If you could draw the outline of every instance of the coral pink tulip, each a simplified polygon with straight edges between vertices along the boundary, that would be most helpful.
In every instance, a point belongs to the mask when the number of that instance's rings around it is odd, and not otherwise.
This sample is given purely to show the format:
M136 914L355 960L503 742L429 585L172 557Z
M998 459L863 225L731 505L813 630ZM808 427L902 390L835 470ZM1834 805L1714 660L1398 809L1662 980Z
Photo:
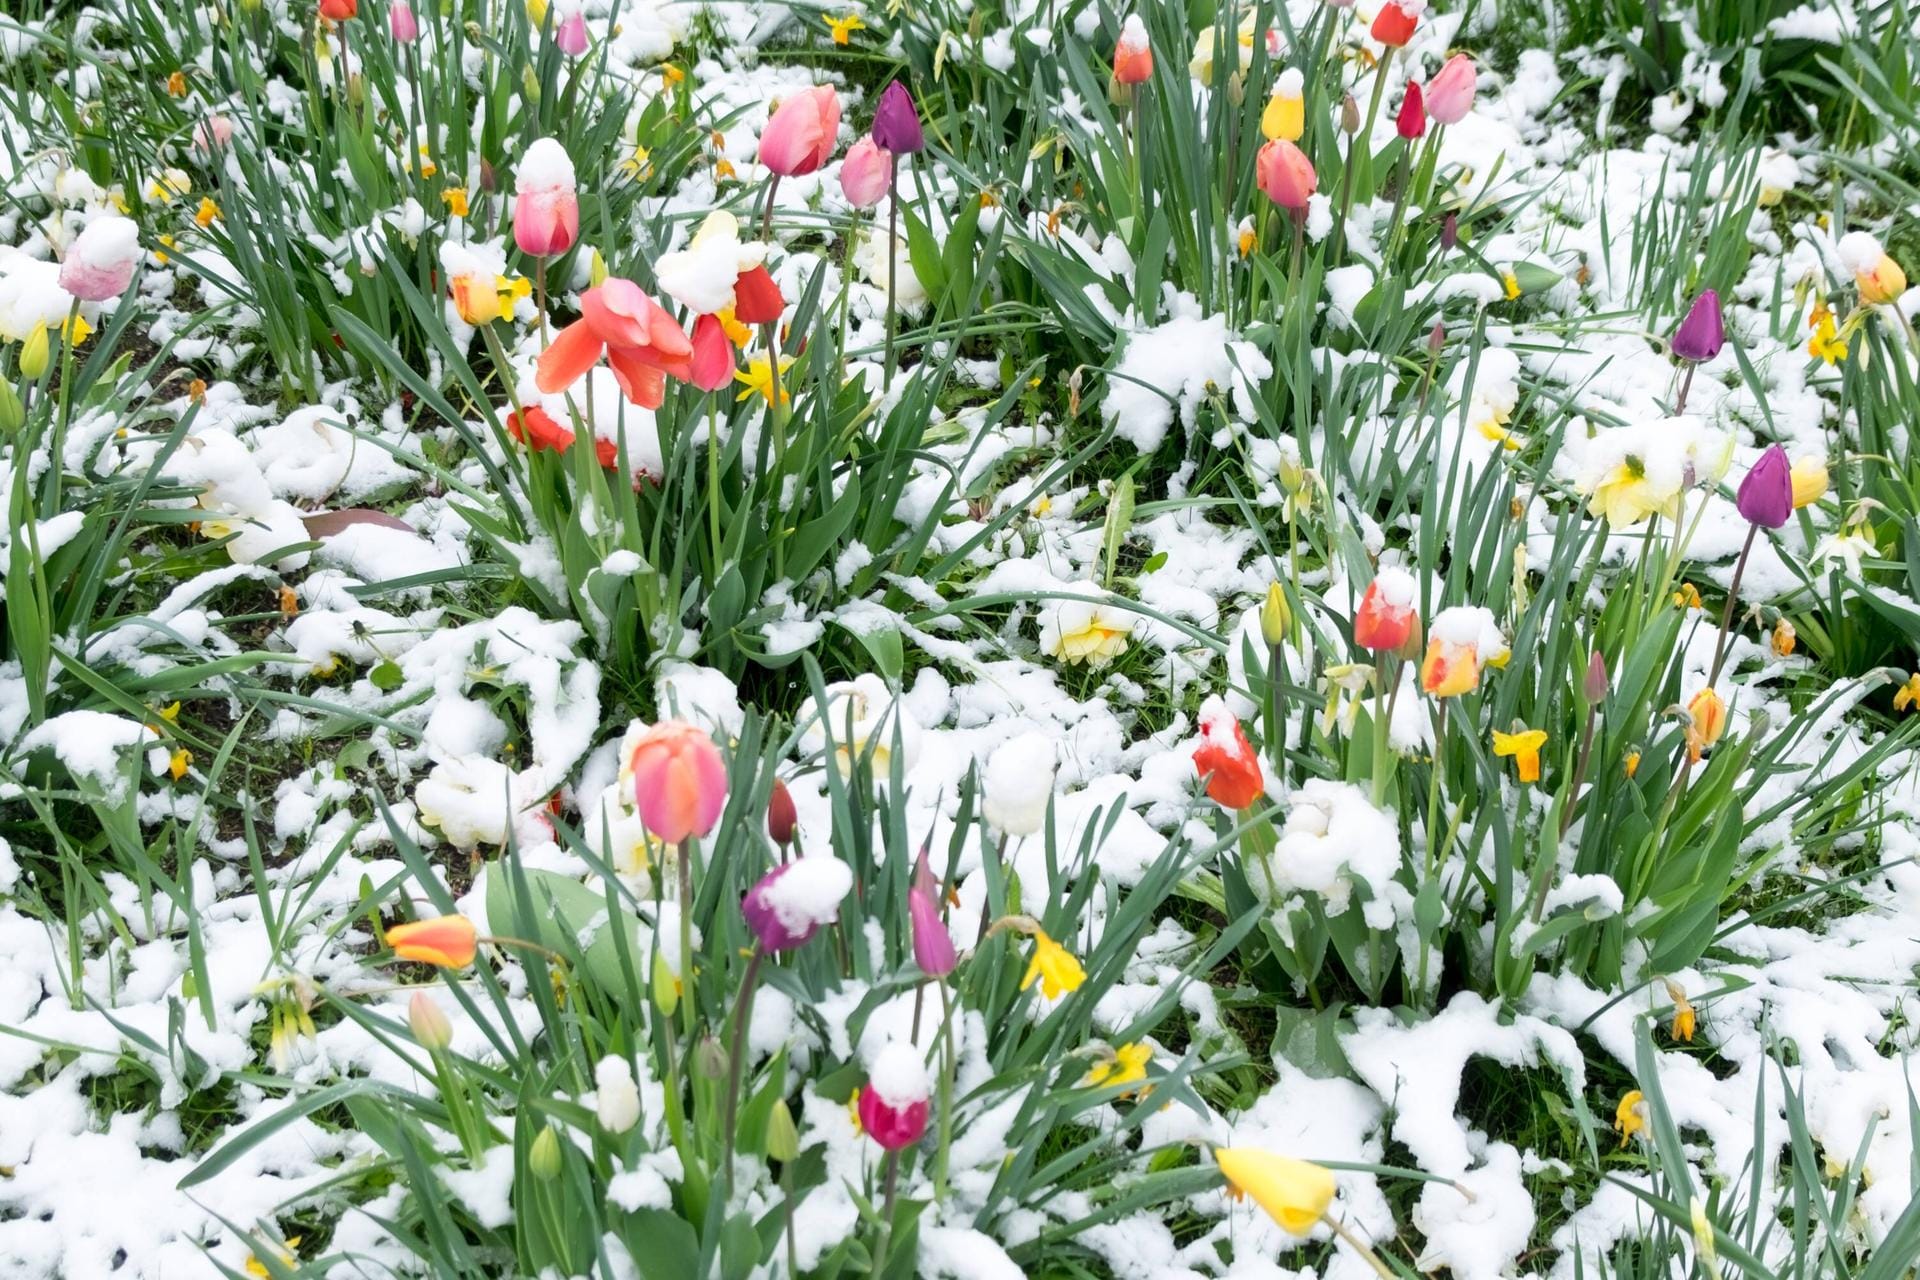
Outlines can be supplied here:
M396 43L410 44L418 40L419 30L417 18L411 6L404 0L394 0L388 11L390 35Z
M1284 139L1276 139L1265 144L1258 153L1256 167L1258 185L1276 203L1292 211L1299 212L1305 209L1317 186L1317 176L1309 159L1295 144Z
M1120 85L1135 85L1150 79L1153 67L1153 55L1144 25L1138 15L1130 15L1123 24L1113 57L1113 80Z
M892 157L869 136L855 142L843 158L839 173L839 180L844 195L851 206L862 209L873 207L888 190Z
M1376 652L1401 650L1407 645L1420 621L1413 603L1416 587L1411 577L1401 570L1389 569L1379 574L1364 593L1353 620L1354 643L1357 647Z
M701 390L711 392L732 384L737 369L733 346L717 316L706 313L695 320L691 339L692 351L689 381Z
M358 0L320 0L318 8L320 17L334 21L344 21L354 18L357 14Z
M537 258L565 253L578 238L579 212L573 164L561 144L553 138L541 138L530 146L516 170L516 196L513 221L516 244L522 252Z
M586 292L581 299L581 318L561 331L537 361L536 384L544 395L564 391L588 372L603 354L630 403L656 409L663 401L666 376L687 380L691 373L692 344L671 315L631 281L615 277Z
M1443 125L1458 124L1472 109L1477 87L1477 72L1471 56L1456 53L1426 85L1426 108L1432 119Z
M796 176L811 173L820 168L832 154L840 121L841 107L837 94L831 86L821 85L807 89L784 100L774 112L761 134L758 151L759 162L774 173L783 176Z
M667 843L677 844L691 837L707 835L718 820L727 799L728 783L725 764L710 735L697 727L681 721L668 721L653 725L640 736L629 759L629 770L634 780L636 806L648 833Z

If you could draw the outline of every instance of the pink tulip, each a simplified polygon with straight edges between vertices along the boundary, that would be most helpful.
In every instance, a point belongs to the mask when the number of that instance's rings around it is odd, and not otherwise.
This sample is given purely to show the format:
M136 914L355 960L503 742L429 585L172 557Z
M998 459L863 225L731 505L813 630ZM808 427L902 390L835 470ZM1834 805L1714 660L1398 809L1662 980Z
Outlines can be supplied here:
M388 10L390 34L393 40L400 44L410 44L416 41L420 35L416 15L406 0L395 0Z
M678 844L691 836L705 836L717 822L726 802L728 785L725 764L710 735L686 722L668 721L650 726L637 741L628 762L634 783L636 805L648 833L667 843Z
M630 280L611 278L581 296L581 318L558 333L536 363L536 384L544 395L564 392L591 369L603 354L629 402L648 409L658 408L664 400L665 378L690 379L692 348L688 337L669 313Z
M890 154L878 146L871 136L860 138L851 146L842 161L839 174L841 188L849 204L855 208L866 209L875 206L888 189L891 164Z
M696 319L691 337L692 351L689 382L704 391L714 391L733 383L736 367L732 344L717 316L705 313ZM776 793L776 798L786 793L783 786ZM770 805L769 820L771 830L773 809ZM792 824L790 820L786 826L790 834ZM787 804L790 811L792 804L789 796Z
M930 1113L931 1085L917 1048L897 1041L888 1043L876 1056L866 1086L861 1088L857 1107L863 1131L886 1151L898 1151L916 1144L925 1133Z
M762 132L758 149L758 160L768 169L781 176L799 176L817 171L830 156L836 140L841 112L839 98L831 86L819 85L785 99L774 112Z
M589 43L584 14L578 10L562 19L555 29L553 39L557 48L568 57L577 57L585 53Z
M206 117L195 126L194 145L196 149L207 152L226 147L231 141L235 127L230 117L220 114L214 114Z
M1466 54L1455 54L1426 85L1426 106L1429 116L1438 123L1447 125L1458 124L1472 110L1477 84L1477 73L1472 59Z
M941 917L938 902L938 886L931 873L924 850L917 862L908 898L913 948L916 964L929 977L942 977L952 972L958 961L950 933Z
M542 138L530 145L516 169L516 197L513 220L516 243L521 251L536 258L564 253L578 238L579 212L573 165L563 146L553 138Z
M58 277L60 287L81 301L100 302L116 298L126 292L141 254L136 223L125 217L110 215L89 223L67 250Z
M1294 212L1304 211L1317 186L1317 176L1309 159L1295 144L1283 138L1266 142L1257 155L1256 170L1258 185L1274 202Z

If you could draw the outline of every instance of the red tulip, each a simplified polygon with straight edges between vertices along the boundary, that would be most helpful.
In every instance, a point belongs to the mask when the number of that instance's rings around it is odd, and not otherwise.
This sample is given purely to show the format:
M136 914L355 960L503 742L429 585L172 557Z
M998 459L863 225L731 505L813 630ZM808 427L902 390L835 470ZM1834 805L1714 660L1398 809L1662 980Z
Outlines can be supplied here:
M1201 712L1201 742L1193 754L1195 769L1206 781L1207 795L1229 810L1241 811L1255 803L1266 791L1260 762L1238 722L1221 702L1211 699Z
M772 323L779 319L785 307L785 302L776 283L764 265L757 265L737 275L735 286L735 319L744 324L753 325Z
M1409 141L1421 138L1426 130L1426 113L1424 108L1422 88L1418 81L1409 80L1396 122L1398 136Z
M1416 28L1419 16L1425 7L1425 0L1388 0L1376 17L1371 29L1372 38L1389 48L1403 48L1410 40Z
M1365 592L1353 621L1354 641L1357 647L1377 652L1399 650L1405 647L1418 625L1418 615L1413 605L1415 586L1411 577L1402 570L1389 569L1381 572Z

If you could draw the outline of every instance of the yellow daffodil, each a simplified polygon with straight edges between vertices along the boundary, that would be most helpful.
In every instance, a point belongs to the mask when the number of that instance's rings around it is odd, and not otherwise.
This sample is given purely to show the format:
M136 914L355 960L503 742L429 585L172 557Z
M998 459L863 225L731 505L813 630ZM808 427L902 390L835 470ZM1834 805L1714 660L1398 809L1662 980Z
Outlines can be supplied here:
M856 13L849 13L840 17L828 17L823 20L831 34L834 45L849 46L852 32L866 29L866 25Z
M744 401L756 394L771 405L774 393L771 362L764 354L751 360L745 369L736 371L735 380L747 388L738 394L737 400ZM780 370L782 381L779 392L781 405L787 404L791 397L783 376L794 362L793 357L783 355L780 359Z
M1043 618L1040 639L1042 652L1070 664L1083 663L1094 670L1104 668L1127 650L1132 624L1131 615L1115 607L1080 601L1064 601Z
M183 71L175 70L169 75L166 86L168 94L175 98L182 98L186 96L188 89L187 79Z
M1848 344L1839 336L1834 316L1830 309L1823 302L1816 304L1810 320L1813 335L1808 346L1809 355L1819 359L1829 366L1847 358L1849 351Z
M1594 486L1589 494L1588 509L1591 514L1605 518L1615 528L1629 527L1656 514L1672 517L1677 513L1678 489L1658 486L1649 479L1644 463L1637 457L1629 455Z
M1494 754L1498 757L1513 757L1516 762L1518 780L1522 783L1536 783L1541 777L1540 749L1548 739L1547 731L1536 729L1523 729L1514 733L1493 732L1492 737Z
M1641 753L1636 750L1628 752L1624 758L1623 765L1626 776L1630 779L1635 778L1641 759Z
M448 187L441 192L441 199L448 209L450 216L457 218L467 218L470 209L468 194L464 187Z
M1030 988L1038 980L1043 995L1049 999L1057 999L1078 989L1085 981L1085 971L1075 957L1037 926L1033 929L1034 949L1021 983L1021 991Z
M160 202L189 194L191 187L191 180L186 171L171 167L155 177L148 189L147 196L149 202Z
M1771 649L1776 656L1783 658L1791 656L1795 650L1797 643L1797 631L1789 620L1783 616L1777 620L1772 632L1771 641Z
M1703 609L1703 600L1696 586L1690 582L1682 582L1672 595L1672 602L1676 608L1689 609Z
M650 149L636 143L630 156L622 162L621 168L628 175L638 180L643 180L651 174Z
M1522 293L1522 289L1515 272L1511 270L1504 270L1501 275L1501 279L1506 299L1510 301L1518 299Z
M1621 1133L1621 1148L1626 1147L1633 1135L1646 1129L1647 1123L1644 1108L1644 1093L1639 1090L1632 1090L1623 1095L1617 1107L1614 1127Z
M1893 700L1894 709L1899 712L1908 710L1920 705L1920 671L1910 676L1900 688L1895 692Z
M715 313L725 335L737 348L744 349L752 337L753 331L751 327L739 321L736 316L734 304L730 303L719 312Z
M287 1237L285 1249L275 1251L278 1255L278 1260L283 1266L290 1267L294 1266L297 1260L292 1250L296 1249L302 1240L300 1236ZM250 1254L245 1264L245 1271L249 1276L265 1278L270 1277L270 1270L254 1255Z
M171 754L169 759L168 770L170 776L173 780L177 781L184 777L192 763L193 757L192 753L184 748L177 748Z
M1724 702L1711 687L1700 690L1686 705L1690 720L1687 735L1689 758L1696 762L1701 759L1705 749L1710 748L1718 742L1725 730L1727 713Z
M1151 1046L1138 1042L1118 1046L1113 1050L1111 1059L1101 1061L1088 1071L1085 1083L1092 1087L1105 1087L1125 1085L1145 1080L1152 1053Z
M221 217L221 211L217 203L210 197L203 197L194 216L195 224L204 229L209 227L213 222Z
M1696 1026L1696 1014L1683 989L1675 982L1668 980L1665 985L1667 992L1675 1007L1671 1027L1671 1033L1674 1039L1690 1043L1694 1037Z
M1295 1235L1305 1235L1319 1222L1331 1203L1337 1187L1333 1173L1321 1165L1253 1148L1218 1148L1213 1154L1234 1198L1249 1197L1286 1230Z

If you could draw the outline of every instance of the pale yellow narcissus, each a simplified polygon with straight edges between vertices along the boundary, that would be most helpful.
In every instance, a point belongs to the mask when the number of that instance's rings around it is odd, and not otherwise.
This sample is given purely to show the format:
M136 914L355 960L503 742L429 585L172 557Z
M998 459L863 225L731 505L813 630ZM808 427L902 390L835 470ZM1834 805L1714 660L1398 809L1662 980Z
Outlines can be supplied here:
M1071 664L1084 663L1092 669L1104 668L1127 650L1132 624L1132 616L1113 606L1082 601L1063 601L1042 622L1040 641L1042 652Z
M1281 1226L1293 1235L1306 1235L1322 1219L1337 1189L1333 1173L1320 1165L1254 1148L1216 1148L1214 1158L1235 1197L1250 1197Z
M1650 478L1644 459L1634 455L1627 455L1593 486L1588 495L1588 509L1591 514L1605 518L1610 526L1617 528L1629 527L1657 514L1672 518L1677 512L1679 490Z

